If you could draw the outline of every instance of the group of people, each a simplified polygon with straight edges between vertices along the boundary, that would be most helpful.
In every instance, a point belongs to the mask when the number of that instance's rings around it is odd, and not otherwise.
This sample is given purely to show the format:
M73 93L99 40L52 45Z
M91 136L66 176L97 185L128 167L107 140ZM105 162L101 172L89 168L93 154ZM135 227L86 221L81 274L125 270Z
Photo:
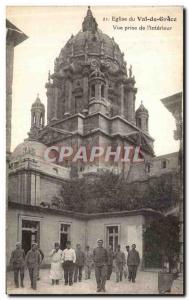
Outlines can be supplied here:
M59 242L55 242L54 247L49 254L51 260L50 277L53 285L58 285L64 274L64 285L68 285L72 286L74 282L82 281L83 268L85 271L85 279L90 279L92 267L94 266L97 286L97 292L105 292L105 288L106 280L110 280L113 268L115 266L116 278L116 282L122 281L123 276L130 281L135 282L137 268L140 262L140 257L135 244L132 245L132 249L130 251L130 246L126 246L126 251L122 252L119 244L114 252L111 246L106 250L103 246L103 240L99 239L97 242L97 246L92 252L89 246L86 247L85 251L82 251L80 244L76 244L76 249L71 248L71 242L67 240L66 249L62 250L61 251ZM31 249L27 252L26 257L20 243L16 243L16 248L12 253L10 262L14 272L14 278L15 286L19 288L19 272L20 274L20 286L24 288L24 271L26 266L28 268L31 284L31 288L36 289L37 287L37 280L39 280L39 267L44 257L43 253L36 243L32 244Z
M24 251L21 246L21 242L17 242L16 245L16 249L12 252L10 260L10 265L14 272L14 280L16 288L19 288L19 273L20 275L20 287L24 288L24 277L25 267L29 268L28 269L31 283L31 288L36 289L37 287L37 280L40 280L39 273L40 268L40 264L42 263L44 256L44 255L41 249L39 248L37 243L33 243L30 250L27 252L26 257Z

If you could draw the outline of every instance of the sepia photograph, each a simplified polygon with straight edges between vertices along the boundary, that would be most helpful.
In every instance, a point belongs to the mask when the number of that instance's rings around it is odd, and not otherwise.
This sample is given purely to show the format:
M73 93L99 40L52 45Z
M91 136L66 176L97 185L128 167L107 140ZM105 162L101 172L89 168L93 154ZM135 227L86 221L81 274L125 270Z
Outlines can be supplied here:
M11 295L94 295L98 296L119 295L185 295L184 274L185 267L184 252L184 215L183 162L184 158L183 119L184 90L183 86L184 10L183 6L6 6L6 294Z

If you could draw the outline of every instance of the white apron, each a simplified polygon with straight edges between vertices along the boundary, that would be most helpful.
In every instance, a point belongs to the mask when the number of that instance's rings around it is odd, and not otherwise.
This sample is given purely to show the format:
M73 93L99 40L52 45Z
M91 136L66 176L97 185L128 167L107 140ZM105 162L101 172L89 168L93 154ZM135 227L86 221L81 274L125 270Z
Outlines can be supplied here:
M62 261L62 250L60 249L55 253L53 255L53 249L50 255L52 257L51 264L50 274L50 278L54 280L61 280L63 276Z

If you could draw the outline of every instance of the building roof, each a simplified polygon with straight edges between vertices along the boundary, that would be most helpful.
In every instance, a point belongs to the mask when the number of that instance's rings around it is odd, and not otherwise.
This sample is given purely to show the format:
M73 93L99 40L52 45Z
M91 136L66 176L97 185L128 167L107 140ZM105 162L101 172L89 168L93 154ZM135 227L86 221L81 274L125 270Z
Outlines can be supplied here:
M32 156L34 158L44 159L44 154L47 147L43 144L39 142L35 141L25 141L17 146L12 153L11 157L11 161L20 160L18 159L26 157L30 157Z
M8 207L14 209L26 210L39 212L40 213L44 213L51 214L74 217L74 218L79 219L87 220L92 219L108 218L117 217L133 216L137 215L150 216L154 215L158 216L162 216L163 215L161 212L148 208L135 210L127 211L104 212L102 213L83 213L66 210L55 209L53 208L43 207L25 204L14 202L12 202L12 201L8 203Z
M88 7L87 14L82 24L82 28L74 37L73 33L70 38L66 44L62 49L59 56L58 60L59 60L58 64L67 64L70 56L75 55L73 56L81 55L87 53L87 54L102 55L100 54L106 55L111 58L116 60L122 64L123 64L123 56L118 45L114 40L115 39L110 37L104 33L99 29L98 30L98 25L95 19L92 14L90 7Z
M176 110L179 113L181 113L182 109L182 92L181 92L174 94L170 96L166 97L162 99L161 100L161 101L166 108L173 114L174 114Z
M6 20L7 37L7 41L12 40L10 41L14 41L14 47L18 45L24 41L24 40L28 39L28 36L19 29L7 19Z
M143 104L142 100L141 103L139 107L136 111L136 115L140 113L143 113L148 114L148 111Z

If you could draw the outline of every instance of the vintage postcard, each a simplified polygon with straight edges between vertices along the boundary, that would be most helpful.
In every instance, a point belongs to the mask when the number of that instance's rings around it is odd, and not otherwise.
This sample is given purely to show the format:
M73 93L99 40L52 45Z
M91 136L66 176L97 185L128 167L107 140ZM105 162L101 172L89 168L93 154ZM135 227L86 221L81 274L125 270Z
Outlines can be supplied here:
M184 295L184 262L183 173L183 48L184 8L179 6L31 6L6 6L6 133L7 137L6 158L7 173L6 236L6 292L10 295L20 294L33 295L51 294L58 295L129 295L166 295Z

